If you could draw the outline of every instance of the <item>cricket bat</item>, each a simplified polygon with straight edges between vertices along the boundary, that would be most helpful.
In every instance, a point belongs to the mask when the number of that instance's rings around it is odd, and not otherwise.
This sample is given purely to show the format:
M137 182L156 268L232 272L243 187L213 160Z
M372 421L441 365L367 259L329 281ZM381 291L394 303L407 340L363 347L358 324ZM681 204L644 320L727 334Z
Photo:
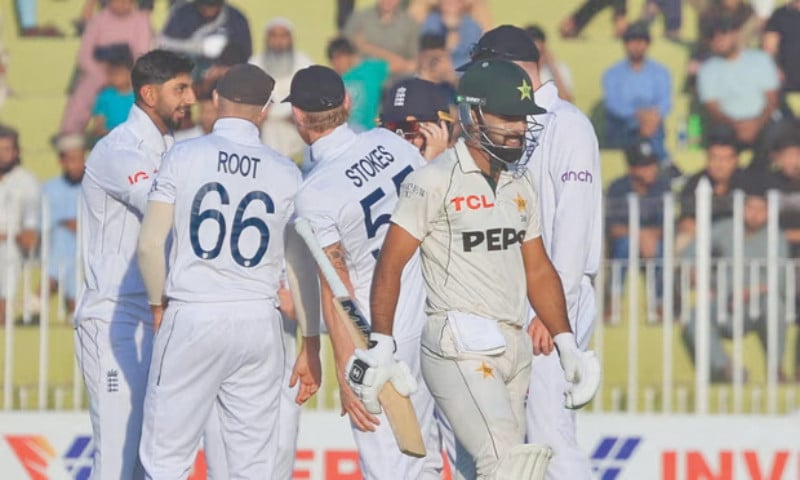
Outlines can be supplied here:
M311 253L317 263L322 274L333 292L335 311L343 322L356 347L367 351L370 326L353 298L351 298L344 284L338 275L330 261L317 241L310 223L305 218L298 218L295 222L295 229L308 246ZM420 458L426 456L426 451L416 414L410 399L399 394L390 381L385 383L379 395L379 401L393 431L396 441L401 452L407 455Z

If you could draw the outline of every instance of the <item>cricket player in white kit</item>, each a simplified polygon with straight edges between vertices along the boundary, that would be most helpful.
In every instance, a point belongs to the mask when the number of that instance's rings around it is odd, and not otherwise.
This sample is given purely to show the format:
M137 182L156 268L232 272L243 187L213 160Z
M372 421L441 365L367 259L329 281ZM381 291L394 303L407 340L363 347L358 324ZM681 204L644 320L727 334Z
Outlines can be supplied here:
M602 189L600 161L596 136L590 121L572 104L561 99L554 82L541 83L538 68L539 53L534 42L522 29L509 25L503 25L485 33L471 53L474 62L497 57L515 62L529 74L537 103L548 112L529 117L529 123L542 125L543 129L533 134L534 151L528 163L538 194L542 221L541 230L545 248L560 277L564 290L570 324L580 348L587 350L596 316L595 295L592 283L600 264L602 233ZM531 373L531 385L527 403L527 438L531 443L546 444L555 451L546 475L549 480L569 479L586 480L592 478L588 457L578 446L576 435L576 412L563 406L563 392L567 385L553 349L552 337L533 312L529 332L532 336L534 352Z
M341 78L330 68L315 65L297 72L292 80L291 91L286 100L292 104L294 117L301 137L309 144L315 166L305 180L297 199L297 214L312 223L317 238L345 284L362 307L368 306L369 291L378 250L382 243L402 179L425 162L416 148L391 132L380 128L357 134L345 123L350 106ZM428 456L419 460L400 453L386 417L370 415L344 380L346 363L354 351L354 345L333 310L332 293L326 283L322 281L322 302L323 314L333 343L343 409L350 415L354 436L360 455L362 473L366 479L382 480L387 478L440 479L443 463L433 412L434 404L427 389L421 387L411 396L423 433ZM413 260L403 274L407 281L401 295L404 300L399 311L394 333L397 339L397 351L419 378L419 338L425 319L423 307L425 295L418 263ZM364 308L364 313L369 319L369 310Z
M403 280L398 273L420 247L427 292L428 321L422 336L422 370L425 381L470 458L459 455L458 462L472 461L478 478L543 478L550 449L524 446L524 402L530 376L531 342L523 329L529 300L558 342L565 376L573 383L566 392L569 403L583 404L593 396L599 382L599 367L593 357L581 355L569 326L560 281L545 252L540 235L538 201L529 172L519 163L526 153L526 115L542 112L533 99L529 76L510 61L484 61L467 70L459 83L459 109L466 138L434 161L406 178L378 261L371 293L373 331L368 352L357 351L357 359L370 365L357 388L369 406L386 380L396 382L403 372L393 354L390 336Z
M140 454L148 479L186 479L200 442L206 419L217 404L230 479L272 479L278 447L279 400L284 366L284 348L277 294L284 262L284 230L294 211L293 204L302 179L294 163L261 144L258 129L266 114L275 81L257 67L245 64L232 67L218 82L213 98L220 114L210 135L177 144L168 154L153 185L139 240L139 260L157 330L147 388ZM318 362L318 338L307 338L300 359ZM171 230L170 273L165 276L164 246ZM161 323L163 297L167 304Z
M136 100L126 121L97 143L88 159L82 184L81 219L79 229L85 278L75 314L75 350L88 392L95 450L92 479L142 479L143 473L138 453L142 421L142 408L152 349L153 327L145 290L136 260L136 241L152 180L161 163L162 156L172 145L171 131L187 114L195 99L191 86L192 62L171 52L156 50L139 57L132 71L132 82Z

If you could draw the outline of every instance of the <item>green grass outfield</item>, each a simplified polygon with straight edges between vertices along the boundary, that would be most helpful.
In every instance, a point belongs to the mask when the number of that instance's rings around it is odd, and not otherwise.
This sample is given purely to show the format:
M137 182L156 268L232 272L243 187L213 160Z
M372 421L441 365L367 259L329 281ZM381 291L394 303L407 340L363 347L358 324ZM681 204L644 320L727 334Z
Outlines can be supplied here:
M20 39L16 37L13 19L13 0L0 0L0 12L4 12L2 38L11 55L8 79L14 94L0 111L0 120L20 129L24 164L43 179L57 174L55 156L48 144L48 138L56 132L66 100L65 92L73 71L79 39ZM573 75L577 106L588 112L601 98L600 78L605 68L622 57L622 44L611 37L611 12L602 12L585 31L582 39L562 41L556 33L559 21L578 4L579 0L490 0L495 23L540 24L550 34L549 43L556 56L570 66ZM263 24L273 16L286 16L296 25L296 45L323 64L325 43L334 33L334 0L230 0L233 4L243 9L249 18L256 52L261 50ZM50 389L49 405L53 405L56 387L64 389L67 408L71 407L71 390L73 370L72 328L51 320L48 373ZM687 49L662 40L662 26L658 21L653 30L652 57L667 65L673 73L674 102L672 115L667 119L668 145L674 153L674 126L688 109L688 100L679 92L687 60ZM38 375L39 338L37 328L17 328L14 341L15 355L13 378L17 403L19 387L27 390L29 408L37 405L36 386ZM609 408L613 388L625 390L627 379L627 318L622 325L605 327L603 405ZM644 314L638 317L640 323L638 345L640 358L638 375L639 385L656 388L655 406L659 408L662 364L661 326L643 324ZM80 12L82 0L38 0L40 23L55 23L66 31L71 31L70 21ZM745 342L746 362L750 369L750 381L745 397L745 409L749 411L752 386L764 384L764 355L752 334ZM691 401L693 385L693 371L676 333L673 349L676 384L686 387ZM605 152L603 158L603 179L605 184L624 171L624 163L619 153ZM702 154L695 152L676 153L676 162L687 171L698 170L702 164ZM322 394L326 405L331 405L336 394L334 377L330 369L326 373ZM683 33L689 39L695 34L695 14L686 7ZM166 0L156 0L155 25L160 27L165 17ZM637 2L632 2L630 16L634 17L639 14ZM0 351L4 351L4 331L0 331ZM782 387L778 398L783 405L786 387ZM788 344L792 346L796 329L792 328ZM358 8L374 2L358 1ZM645 405L642 393L637 404ZM712 398L711 407L716 408L717 402Z

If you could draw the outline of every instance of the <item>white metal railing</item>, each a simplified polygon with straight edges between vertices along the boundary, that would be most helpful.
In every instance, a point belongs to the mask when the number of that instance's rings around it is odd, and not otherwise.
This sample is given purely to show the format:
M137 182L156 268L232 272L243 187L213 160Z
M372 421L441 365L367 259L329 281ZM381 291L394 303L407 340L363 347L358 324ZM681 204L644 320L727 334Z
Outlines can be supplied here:
M788 356L794 356L793 344L787 344L783 357L779 357L780 345L790 340L779 337L780 323L794 324L797 259L778 257L778 217L781 198L773 191L768 197L768 251L759 260L744 257L744 196L740 191L733 195L733 255L727 259L711 257L711 190L707 182L701 182L696 197L696 254L691 258L675 256L675 196L667 193L663 198L663 257L655 259L638 258L641 202L635 195L625 198L629 216L630 253L627 258L605 260L595 280L598 315L592 345L606 367L602 390L590 406L594 411L730 413L777 413L796 409L800 388L797 383L780 384L776 375ZM70 343L69 356L51 358L53 332L71 330L70 314L64 310L64 270L60 268L56 291L49 292L48 271L50 228L42 228L39 258L25 260L18 272L0 265L0 274L19 287L7 302L2 359L2 406L3 410L84 408L84 389L80 371L71 350L72 335L61 335ZM710 316L712 304L719 313L728 310L724 291L732 290L730 317L733 339L727 343L732 363L732 377L728 383L712 384L708 334L726 318ZM762 352L746 352L745 322L748 317L767 313L767 349L762 368ZM311 406L316 409L338 409L339 398L332 375L326 373L324 387ZM694 311L695 317L695 366L677 338ZM759 312L758 302L745 302L744 291L757 292L762 271L767 273L767 312ZM40 324L24 326L25 334L18 332L14 319L32 320L31 298L38 297ZM50 366L66 363L73 365L70 378L54 381ZM28 365L26 378L14 378L19 362L38 362L37 366ZM330 347L323 341L324 371L332 372ZM13 235L6 235L6 265L12 265ZM766 373L749 380L744 377L745 368L754 371L765 367ZM50 217L46 202L42 202L42 225L48 226ZM659 311L656 287L659 280L663 284ZM77 262L75 276L81 279L81 262ZM51 292L58 301L51 305ZM14 231L14 225L7 225L6 231ZM785 309L778 309L782 298ZM33 343L31 333L38 338Z

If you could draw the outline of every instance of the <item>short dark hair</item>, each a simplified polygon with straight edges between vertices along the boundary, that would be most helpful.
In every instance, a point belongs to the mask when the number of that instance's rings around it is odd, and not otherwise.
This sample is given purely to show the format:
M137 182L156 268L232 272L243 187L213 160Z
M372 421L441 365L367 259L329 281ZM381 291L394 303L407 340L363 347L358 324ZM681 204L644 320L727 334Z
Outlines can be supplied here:
M354 47L350 41L344 37L336 37L330 41L327 47L327 56L328 60L332 60L334 56L341 54L352 55L356 53L356 51Z
M181 74L191 74L195 64L189 58L167 50L157 49L149 52L143 55L135 62L131 74L131 78L136 101L141 101L141 87L148 85L160 85L176 77Z
M429 33L421 36L420 41L419 47L419 51L434 50L446 49L446 40L445 36L434 34Z
M107 57L106 63L112 67L124 67L128 69L128 70L132 70L134 63L133 56L131 50L126 44L124 49L120 49Z
M771 153L779 152L792 147L800 147L800 121L796 120L787 120L779 123L775 128L775 132L768 147Z
M15 149L19 149L19 134L17 130L9 126L0 124L0 139L11 139L13 143Z
M736 133L732 127L725 125L714 125L709 131L706 142L706 148L709 149L713 146L730 146L739 152L740 146Z

